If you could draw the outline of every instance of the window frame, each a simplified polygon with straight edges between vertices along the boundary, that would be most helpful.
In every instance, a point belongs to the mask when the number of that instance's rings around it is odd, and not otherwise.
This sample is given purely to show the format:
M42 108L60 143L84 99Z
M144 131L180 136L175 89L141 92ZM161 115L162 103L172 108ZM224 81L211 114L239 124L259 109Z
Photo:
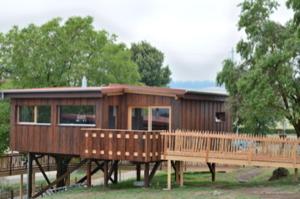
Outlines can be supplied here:
M17 124L22 125L35 125L39 126L37 125L44 126L50 126L52 122L52 117L51 119L52 114L51 105L45 104L40 104L38 105L17 105ZM34 108L33 112L34 116L34 121L32 122L24 122L20 121L20 107L22 107L23 106L32 107ZM40 123L36 122L38 121L38 106L49 106L50 108L50 123Z
M132 130L132 109L137 108L148 109L148 130L146 131L152 131L152 109L159 108L164 109L168 109L169 111L169 131L171 130L172 122L172 110L171 106L129 106L128 109L128 120L127 127L128 125L128 130Z
M67 127L96 127L96 105L75 105L59 104L61 105L57 105L57 122L58 126ZM76 124L72 123L74 124L68 123L60 123L60 118L61 106L93 106L95 111L95 124Z

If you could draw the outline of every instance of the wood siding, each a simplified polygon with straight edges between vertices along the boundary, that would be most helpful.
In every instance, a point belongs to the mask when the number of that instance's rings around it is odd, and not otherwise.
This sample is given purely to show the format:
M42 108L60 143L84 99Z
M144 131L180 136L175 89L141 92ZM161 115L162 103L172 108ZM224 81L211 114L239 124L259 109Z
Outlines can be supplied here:
M96 127L100 127L101 123L101 111L100 107L101 99L82 99L78 98L79 99L22 99L12 100L11 113L11 123L12 127L10 135L10 145L12 150L23 152L50 153L56 154L60 154L79 155L81 142L80 137L80 129L83 127L77 126L64 126L58 124L58 109L57 111L59 105L96 105ZM22 105L51 105L51 125L42 125L20 124L17 123L17 106Z
M61 98L21 99L11 99L11 122L10 145L12 150L23 152L27 152L60 154L79 155L83 152L81 151L82 143L80 126L63 126L58 124L58 105L92 105L96 106L96 124L95 128L107 129L109 123L108 119L109 106L118 106L117 121L117 129L128 129L128 108L134 106L166 106L171 107L171 129L198 130L221 131L231 131L231 117L229 111L226 107L225 102L218 98L217 100L197 99L188 99L166 96L150 95L126 93L122 95L108 96L104 96L101 98L69 98L65 99ZM22 105L46 105L51 105L51 125L27 125L17 123L17 106ZM215 112L226 112L226 118L225 122L215 122Z
M221 131L230 132L232 129L232 121L229 109L226 105L226 102L222 101L213 101L191 100L185 100L187 99L181 101L181 115L180 121L181 123L179 129L186 130L196 130L217 131ZM225 112L225 122L215 122L215 112Z

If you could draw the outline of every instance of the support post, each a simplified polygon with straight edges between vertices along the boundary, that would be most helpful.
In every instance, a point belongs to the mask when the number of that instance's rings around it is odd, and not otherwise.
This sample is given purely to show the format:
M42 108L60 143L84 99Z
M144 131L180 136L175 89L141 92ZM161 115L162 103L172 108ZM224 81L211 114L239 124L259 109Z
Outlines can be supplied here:
M104 173L104 186L107 187L108 185L109 176L108 171L108 165L109 161L107 160L105 160L104 165L104 169L103 167Z
M175 161L175 178L176 184L180 184L180 161Z
M32 174L32 193L34 196L35 192L36 185L35 180L36 182L35 176L35 172L33 169Z
M212 175L212 182L215 182L216 170L216 163L212 163L212 172L213 170Z
M114 165L114 170L113 183L116 184L118 183L118 161L116 161Z
M182 188L184 181L184 171L183 173L184 162L182 161L180 161L179 166L179 171L180 175L179 173L180 179L180 185Z
M91 187L91 162L90 158L87 162L86 171L87 180L86 183L87 187Z
M214 163L207 163L208 166L211 173L212 182L215 182L215 177L216 171L215 167L216 169L216 164Z
M32 158L32 154L30 153L28 153L27 158L28 158L27 163L28 164L27 167L27 198L30 199L32 198L32 163L33 159Z
M168 160L167 163L167 189L170 190L171 190L171 168L172 170L171 160Z
M147 163L149 162L145 163L144 174L144 186L145 188L149 187L149 163Z
M136 180L139 181L141 180L141 164L140 163L136 163Z
M21 174L20 177L20 199L23 199L23 174Z

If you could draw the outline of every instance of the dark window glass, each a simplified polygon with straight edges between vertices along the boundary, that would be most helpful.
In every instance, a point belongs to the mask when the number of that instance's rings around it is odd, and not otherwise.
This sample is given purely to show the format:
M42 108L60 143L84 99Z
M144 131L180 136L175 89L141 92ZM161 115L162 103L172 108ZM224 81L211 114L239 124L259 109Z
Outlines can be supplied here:
M132 129L135 130L148 130L148 108L133 108L132 111Z
M95 106L81 106L68 105L64 106L60 106L60 116L59 120L60 124L95 124Z
M116 106L109 106L109 129L116 129L117 127L117 115L118 107Z
M225 120L225 112L216 112L215 117L215 121L218 122L224 122Z
M37 106L37 123L52 123L50 122L51 120L51 107L46 105L41 105L43 106Z
M29 122L33 123L34 121L34 106L20 106L19 109L19 122Z
M169 109L165 108L152 108L152 130L169 130L169 117L170 119Z

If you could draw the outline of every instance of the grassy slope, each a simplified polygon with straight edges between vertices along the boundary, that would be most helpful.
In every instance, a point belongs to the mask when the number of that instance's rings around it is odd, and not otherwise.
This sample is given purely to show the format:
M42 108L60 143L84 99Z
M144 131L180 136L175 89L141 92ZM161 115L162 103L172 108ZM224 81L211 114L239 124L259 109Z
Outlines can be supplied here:
M217 173L217 180L214 184L210 182L210 175L196 172L193 172L185 174L185 187L180 187L173 185L172 191L164 191L163 189L166 185L166 177L165 173L161 173L153 179L151 188L146 189L142 188L137 188L133 186L133 180L129 180L115 185L111 185L110 188L105 188L101 186L97 186L89 189L87 188L78 188L62 193L56 194L47 198L64 198L68 199L97 198L105 198L110 199L119 198L117 199L130 198L142 199L153 198L157 199L164 198L180 198L184 199L197 198L216 199L220 198L224 199L229 198L250 199L259 198L259 197L245 191L246 189L257 188L271 187L277 190L288 190L296 193L300 193L300 187L298 186L299 182L295 182L292 176L286 179L274 182L267 181L271 173L271 169L265 169L262 173L246 183L238 183L236 176L245 169L241 169L228 173Z

